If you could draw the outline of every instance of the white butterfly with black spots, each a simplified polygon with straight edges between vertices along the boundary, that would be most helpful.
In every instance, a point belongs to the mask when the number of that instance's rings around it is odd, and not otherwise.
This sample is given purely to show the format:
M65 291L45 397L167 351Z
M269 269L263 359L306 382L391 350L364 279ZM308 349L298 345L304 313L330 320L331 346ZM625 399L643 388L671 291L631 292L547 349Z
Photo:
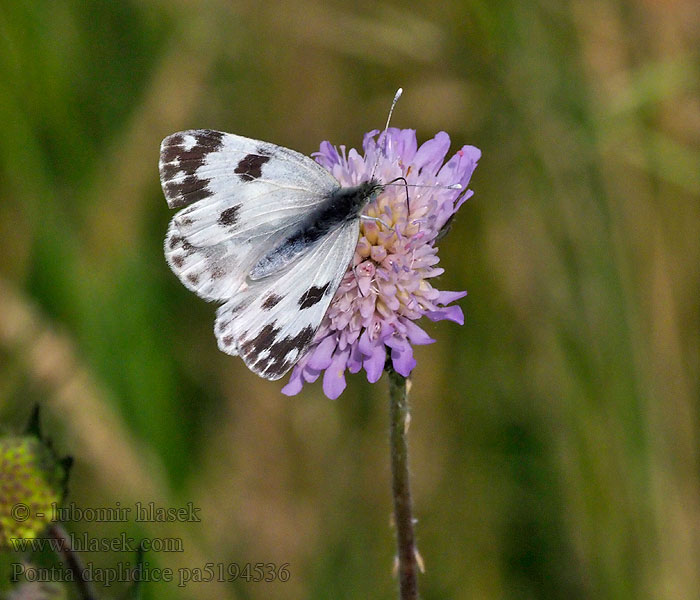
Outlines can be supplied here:
M359 238L360 218L363 208L384 189L375 178L354 187L344 187L326 170L310 158L292 150L269 143L212 130L190 130L172 134L162 141L159 168L163 191L170 208L182 209L171 220L165 242L165 254L168 264L185 286L206 300L220 302L214 328L219 348L230 355L239 355L251 370L268 380L280 379L308 350L335 293L351 261Z

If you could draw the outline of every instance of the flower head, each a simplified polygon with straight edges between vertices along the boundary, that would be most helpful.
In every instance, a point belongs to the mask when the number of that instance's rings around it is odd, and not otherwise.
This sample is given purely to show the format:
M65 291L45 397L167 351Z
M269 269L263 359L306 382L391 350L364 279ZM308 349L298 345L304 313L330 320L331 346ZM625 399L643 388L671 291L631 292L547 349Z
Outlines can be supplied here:
M463 314L460 307L450 303L464 296L466 292L437 291L428 281L444 272L438 264L436 239L456 211L473 193L466 189L481 153L474 146L464 146L443 165L450 143L449 136L443 132L418 147L414 130L391 128L377 138L378 131L372 131L364 136L362 157L354 148L347 152L343 145L339 151L328 142L323 142L315 159L336 177L342 186L355 186L373 176L382 183L404 176L408 184L426 187L387 186L375 200L367 205L363 214L379 221L361 220L360 236L353 260L334 297L314 340L314 346L295 366L288 384L281 390L289 396L298 393L305 382L314 382L324 370L323 389L328 398L336 399L346 387L345 370L356 373L364 369L370 382L377 382L389 355L394 371L408 377L416 363L411 345L429 344L435 341L414 322L424 315L433 321L446 319L463 324ZM461 189L448 189L455 184L460 184Z
M52 506L60 501L64 490L64 466L54 454L50 447L35 436L8 436L0 438L0 546L10 545L15 538L35 538L50 521L52 513Z

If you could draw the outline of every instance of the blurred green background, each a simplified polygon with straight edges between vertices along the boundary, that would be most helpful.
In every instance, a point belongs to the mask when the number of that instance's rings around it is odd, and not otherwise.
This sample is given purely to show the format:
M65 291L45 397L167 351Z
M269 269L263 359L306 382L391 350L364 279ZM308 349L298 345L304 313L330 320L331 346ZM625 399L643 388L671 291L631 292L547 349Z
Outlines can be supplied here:
M382 126L394 90L405 87L393 125L418 129L419 141L447 130L456 149L464 143L480 146L484 155L471 183L476 194L461 210L452 232L441 244L442 289L467 289L465 325L425 324L438 343L418 349L412 396L411 459L418 542L428 572L419 580L423 599L700 599L699 359L700 21L696 0L448 1L433 5L404 2L298 2L9 0L0 8L0 430L19 431L36 402L43 404L45 426L60 451L76 457L69 500L84 508L154 501L168 507L192 502L202 510L201 524L68 523L69 530L107 538L120 534L182 537L184 553L149 553L150 566L196 568L208 563L289 562L291 578L287 583L148 584L146 599L393 598L393 531L390 526L387 381L371 386L358 374L338 401L328 401L317 384L292 399L280 395L281 383L260 380L238 361L218 352L212 330L214 308L184 289L165 265L161 244L170 215L160 190L157 168L159 142L165 135L184 128L208 127L264 139L311 154L322 140L358 147L365 131ZM134 559L126 554L91 553L83 559L103 567ZM125 587L113 586L106 594L115 598Z

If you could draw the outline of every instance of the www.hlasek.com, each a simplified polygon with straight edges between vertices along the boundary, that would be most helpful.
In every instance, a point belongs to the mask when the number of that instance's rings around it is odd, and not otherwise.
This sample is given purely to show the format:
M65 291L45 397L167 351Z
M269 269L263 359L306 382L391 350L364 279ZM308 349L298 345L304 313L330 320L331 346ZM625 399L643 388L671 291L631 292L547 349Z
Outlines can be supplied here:
M289 563L278 565L274 563L207 563L202 567L189 568L183 567L178 569L151 567L149 561L145 562L138 566L130 562L120 562L114 567L99 567L90 562L78 573L64 566L63 563L47 568L31 566L25 563L12 563L12 581L17 582L21 577L30 582L46 583L51 582L73 582L77 579L110 587L113 583L150 582L155 583L162 582L166 583L177 582L178 587L185 587L190 584L217 582L232 582L238 580L249 582L287 582L290 578Z
M85 532L81 534L70 533L66 539L50 537L39 537L30 539L24 538L11 538L10 543L13 550L21 552L50 550L56 553L61 553L65 550L71 550L75 552L124 552L133 553L140 549L147 552L184 552L184 544L182 538L172 537L134 538L129 536L124 532L115 537L91 537Z

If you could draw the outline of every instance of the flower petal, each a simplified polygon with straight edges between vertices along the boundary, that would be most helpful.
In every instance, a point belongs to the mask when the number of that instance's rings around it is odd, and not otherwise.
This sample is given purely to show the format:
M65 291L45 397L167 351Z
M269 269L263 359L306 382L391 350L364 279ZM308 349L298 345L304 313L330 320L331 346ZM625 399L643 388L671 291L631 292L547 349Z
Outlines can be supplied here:
M403 164L407 165L412 162L417 150L416 130L412 129L404 129L402 130L395 130L395 136L397 139L395 147L396 156L400 159Z
M476 167L476 164L481 154L479 150L472 146L463 146L439 171L437 179L440 184L451 185L457 183L461 184L464 189L467 185L472 174Z
M325 338L311 351L306 364L312 369L321 370L328 368L331 363L333 353L337 345L338 340L337 340L336 336L330 335Z
M358 373L362 369L363 363L363 358L362 353L359 349L358 345L354 345L351 349L350 356L348 360L347 367L349 371L353 374Z
M287 384L282 388L281 392L288 396L293 396L299 393L303 386L302 372L302 368L298 363L294 368Z
M392 348L391 354L392 364L395 371L404 377L408 377L413 369L416 365L416 362L413 356L413 352L412 347L406 341L405 344L401 347Z
M367 378L370 383L374 383L379 380L383 371L386 361L386 351L383 343L380 342L373 345L371 349L371 354L363 361L363 366L367 374Z
M334 399L338 398L346 386L345 373L346 364L350 354L349 349L344 351L336 353L329 367L325 370L323 381L323 388L324 392L329 399Z
M312 155L316 160L318 162L329 170L332 170L334 165L340 164L340 158L336 148L326 140L320 144L320 151L312 154Z
M446 305L451 303L466 296L468 292L464 291L440 291L436 303L442 305Z
M426 345L436 342L427 333L412 321L407 319L403 319L402 322L406 329L406 334L411 343L417 345Z
M464 325L464 316L461 307L456 305L451 306L433 311L427 311L425 314L431 321L450 320L461 325Z
M375 129L376 130L372 130L364 135L363 140L362 146L365 153L365 160L367 160L369 154L372 154L376 149L376 142L374 138L381 132Z
M439 132L434 138L423 143L417 151L412 163L414 168L421 171L422 175L426 175L434 176L442 163L450 145L450 139L448 134L444 132Z
M303 378L305 382L315 382L318 378L322 370L314 369L306 365L303 371Z
M393 334L389 336L384 339L384 344L389 347L393 349L400 349L404 347L407 343L406 338L398 332L394 332Z

